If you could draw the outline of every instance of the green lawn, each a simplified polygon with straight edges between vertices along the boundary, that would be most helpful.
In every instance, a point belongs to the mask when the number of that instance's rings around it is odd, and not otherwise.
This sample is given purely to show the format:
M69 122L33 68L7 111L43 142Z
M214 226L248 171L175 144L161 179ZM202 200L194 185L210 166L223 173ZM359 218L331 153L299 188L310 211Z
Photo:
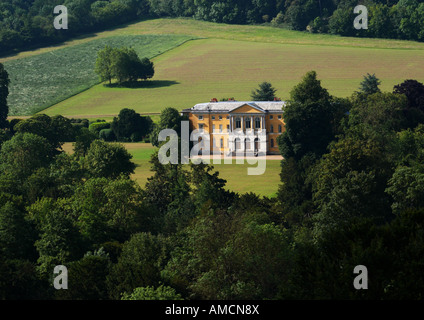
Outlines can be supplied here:
M30 115L89 88L99 82L98 76L93 72L98 50L104 48L106 44L114 47L129 46L133 47L141 57L147 57L152 58L181 44L194 37L175 35L124 35L98 39L72 46L67 46L57 50L29 56L24 58L11 60L4 62L5 67L8 72L11 81L8 102L10 110L9 115Z
M227 180L226 189L242 194L250 191L262 196L272 197L276 195L280 181L280 160L267 160L265 174L253 176L247 174L247 169L258 166L255 164L249 164L246 162L240 165L233 160L233 164L212 164L215 170L219 172L221 178ZM122 143L133 156L132 160L137 166L135 172L132 176L140 185L143 189L148 178L152 176L151 166L149 162L151 154L156 150L151 144L143 143ZM66 143L63 148L66 152L73 153L72 143Z

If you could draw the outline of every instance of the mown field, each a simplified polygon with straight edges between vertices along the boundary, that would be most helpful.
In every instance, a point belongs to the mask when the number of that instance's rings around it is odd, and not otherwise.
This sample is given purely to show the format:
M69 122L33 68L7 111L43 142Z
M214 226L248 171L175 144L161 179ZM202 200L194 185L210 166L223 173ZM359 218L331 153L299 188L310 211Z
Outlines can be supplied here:
M280 181L280 160L267 160L265 174L252 176L247 175L247 168L252 168L257 166L257 164L249 164L246 162L243 164L235 164L235 159L232 164L212 164L215 170L219 172L221 178L227 180L226 189L242 194L249 192L253 192L261 196L272 197L276 195ZM132 160L137 166L132 178L138 182L143 188L148 178L152 176L151 166L149 162L151 156L156 149L150 143L122 143L125 147L133 156ZM65 143L63 149L69 153L73 153L73 148L72 143Z
M409 78L424 80L424 69L420 67L424 62L424 50L381 49L335 46L301 45L266 43L217 39L202 39L188 42L155 58L156 74L149 86L135 89L123 88L110 88L103 85L99 85L59 103L45 111L48 115L61 114L71 116L86 116L118 113L123 107L130 107L141 113L150 113L159 112L166 107L181 109L190 107L200 102L205 102L213 98L233 97L241 101L250 99L250 93L262 81L271 82L277 90L277 95L283 99L288 99L290 91L300 80L307 71L316 70L323 84L334 96L345 97L350 95L358 88L363 76L367 73L375 73L382 81L381 90L391 91L395 85Z
M49 105L54 105L43 112L50 115L59 114L78 117L113 117L124 107L131 107L142 113L157 113L169 106L181 109L213 98L234 97L239 100L249 99L251 90L263 81L269 81L278 89L277 94L283 99L287 99L290 90L308 70L316 70L325 87L335 96L347 96L356 90L365 73L375 73L382 81L381 89L391 91L394 85L408 78L424 81L424 44L410 41L357 38L350 38L293 31L265 26L233 25L219 24L189 19L155 19L132 24L111 30L85 36L58 46L39 49L0 59L5 62L12 79L12 85L9 103L12 115L30 114ZM93 70L96 51L107 43L119 46L135 46L142 56L155 57L156 74L153 81L134 89L106 87L102 85L94 85L98 79Z
M99 77L93 72L98 50L104 48L106 44L114 47L131 46L136 50L140 57L152 58L173 48L192 38L186 36L174 35L125 35L98 39L72 46L67 46L60 49L18 59L11 59L4 62L5 67L8 72L11 81L8 102L10 109L10 115L29 115L33 114L89 88L99 82Z

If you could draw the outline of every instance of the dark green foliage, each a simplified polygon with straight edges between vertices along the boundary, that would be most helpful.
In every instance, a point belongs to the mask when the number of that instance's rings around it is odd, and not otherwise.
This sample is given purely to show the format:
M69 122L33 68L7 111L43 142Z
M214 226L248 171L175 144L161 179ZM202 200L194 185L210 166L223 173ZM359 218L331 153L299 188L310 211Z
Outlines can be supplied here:
M332 97L321 85L314 72L310 72L292 91L284 115L288 133L280 136L279 145L284 158L281 164L281 183L277 198L263 198L251 193L239 195L227 189L225 180L208 164L161 164L155 152L150 162L153 175L143 187L130 178L135 166L124 146L98 140L86 121L68 121L64 118L40 115L14 124L18 133L5 129L0 157L0 299L130 299L340 299L398 300L423 298L424 211L424 126L418 118L414 125L405 110L421 108L421 83L406 81L395 88L395 93L354 94L345 100ZM114 122L118 131L134 142L140 115L126 108ZM168 107L162 114L156 129L167 128L180 131L182 118L177 110ZM58 264L66 265L69 273L69 289L57 291L52 287L53 269ZM354 269L358 265L366 266L369 274L368 291L353 288ZM67 154L60 150L69 126L76 138L74 155ZM249 12L251 19L263 11ZM105 4L96 3L99 13ZM211 7L211 15L220 7Z
M423 84L415 80L410 79L405 81L398 85L394 86L393 93L399 94L403 94L407 97L408 103L407 107L403 111L408 123L407 126L411 128L415 127L420 123L424 123L424 84Z
M251 96L252 100L255 101L272 101L276 98L275 94L277 90L273 88L271 83L266 82L262 82L264 83L259 84L259 88L252 91Z
M99 138L103 140L108 142L115 141L116 139L116 137L112 129L101 129L99 133Z
M142 116L131 109L125 108L120 111L119 116L114 118L111 127L115 136L117 137L118 141L129 141L136 142L140 141L152 130L153 126L153 122L150 117L146 116Z
M79 260L69 264L68 270L69 278L68 289L56 291L55 299L64 300L104 300L108 299L108 294L106 282L106 278L109 272L110 262L108 256L101 253L95 252L94 255L89 253Z
M57 116L50 117L44 114L37 114L25 120L20 121L14 126L14 130L18 133L32 133L42 137L46 138L54 148L60 148L63 143L72 141L74 138L74 129L71 123L70 119L64 117L59 115Z
M125 293L122 298L122 300L183 300L180 294L176 293L175 289L162 285L156 288L152 287L141 287L137 288L130 294Z
M142 287L153 286L157 284L160 278L160 271L164 266L168 253L168 244L166 239L162 236L155 236L148 233L137 233L132 236L131 239L124 244L121 255L117 263L113 267L107 279L107 283L109 290L110 297L114 299L121 299L121 294L125 293L130 294L135 288Z
M1 62L0 65L0 128L4 128L7 127L7 118L9 111L8 105L7 103L7 99L9 92L9 85L10 81L9 78L8 73L4 68L3 64Z
M38 168L48 166L51 162L55 153L55 150L49 142L44 138L31 133L18 133L10 140L3 143L0 153L0 170L4 175L8 175L19 183L21 183L28 177Z
M116 79L120 85L125 82L134 82L140 79L146 80L152 78L154 75L154 64L147 58L140 59L133 48L112 48L107 45L104 49L99 51L98 54L94 71L99 75L101 81L107 81L111 84L112 79Z
M178 110L174 108L168 107L161 112L159 124L154 126L152 131L150 135L150 140L153 146L159 146L158 136L161 130L167 129L174 130L180 137L181 129L181 121L185 120Z
M366 76L364 76L364 80L360 83L359 92L365 95L369 95L381 92L378 86L382 83L381 82L375 75L375 74L370 75L368 72Z
M257 24L272 21L272 25L284 25L295 30L317 30L324 33L327 29L331 33L347 36L380 37L424 41L424 4L414 0L395 2L368 1L366 4L369 16L368 30L356 30L353 26L355 16L353 9L358 3L354 1L300 0L277 1L273 0L254 0L250 1L240 0L197 0L147 0L115 1L111 0L99 1L92 0L78 1L51 1L47 3L40 1L25 2L21 1L10 2L3 0L0 4L0 51L6 53L14 50L47 45L60 42L80 34L102 30L138 19L154 17L193 17L197 19L217 22L239 24ZM52 21L53 6L63 4L68 7L69 23L73 27L66 30L55 30ZM109 80L106 72L104 80Z
M97 139L97 137L96 133L84 127L85 128L81 128L76 136L75 141L73 145L74 147L74 151L76 156L85 156L92 142Z
M132 156L122 145L116 144L111 144L98 140L94 140L91 144L86 154L84 161L90 176L95 177L105 177L114 179L122 175L129 177L130 174L134 173L135 165L130 161Z

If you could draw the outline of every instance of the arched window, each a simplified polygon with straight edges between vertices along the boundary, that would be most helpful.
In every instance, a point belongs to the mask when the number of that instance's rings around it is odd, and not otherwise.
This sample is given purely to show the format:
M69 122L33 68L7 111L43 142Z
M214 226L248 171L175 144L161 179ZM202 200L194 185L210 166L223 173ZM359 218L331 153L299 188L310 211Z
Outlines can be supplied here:
M278 127L278 132L281 133L282 131L282 127L280 124Z
M241 127L241 118L237 117L235 120L235 121L236 127L235 125L236 129L242 128Z
M235 150L240 150L241 148L241 140L238 138L236 138L235 141Z
M273 133L274 132L274 128L272 124L270 127L270 132Z
M255 150L259 150L260 145L259 142L260 144L259 138L255 138L254 142L255 144Z

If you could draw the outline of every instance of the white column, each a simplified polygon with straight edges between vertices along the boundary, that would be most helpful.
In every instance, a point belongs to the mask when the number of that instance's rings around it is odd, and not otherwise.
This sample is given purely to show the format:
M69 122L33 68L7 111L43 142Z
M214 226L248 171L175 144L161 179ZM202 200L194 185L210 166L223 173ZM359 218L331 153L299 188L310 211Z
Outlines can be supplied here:
M244 132L244 128L245 126L244 122L244 118L245 117L241 116L241 131Z
M229 132L233 132L233 118L231 114L230 116L230 123Z
M251 125L250 130L253 131L254 131L254 121L253 123L254 118L252 115L250 121L251 119Z

